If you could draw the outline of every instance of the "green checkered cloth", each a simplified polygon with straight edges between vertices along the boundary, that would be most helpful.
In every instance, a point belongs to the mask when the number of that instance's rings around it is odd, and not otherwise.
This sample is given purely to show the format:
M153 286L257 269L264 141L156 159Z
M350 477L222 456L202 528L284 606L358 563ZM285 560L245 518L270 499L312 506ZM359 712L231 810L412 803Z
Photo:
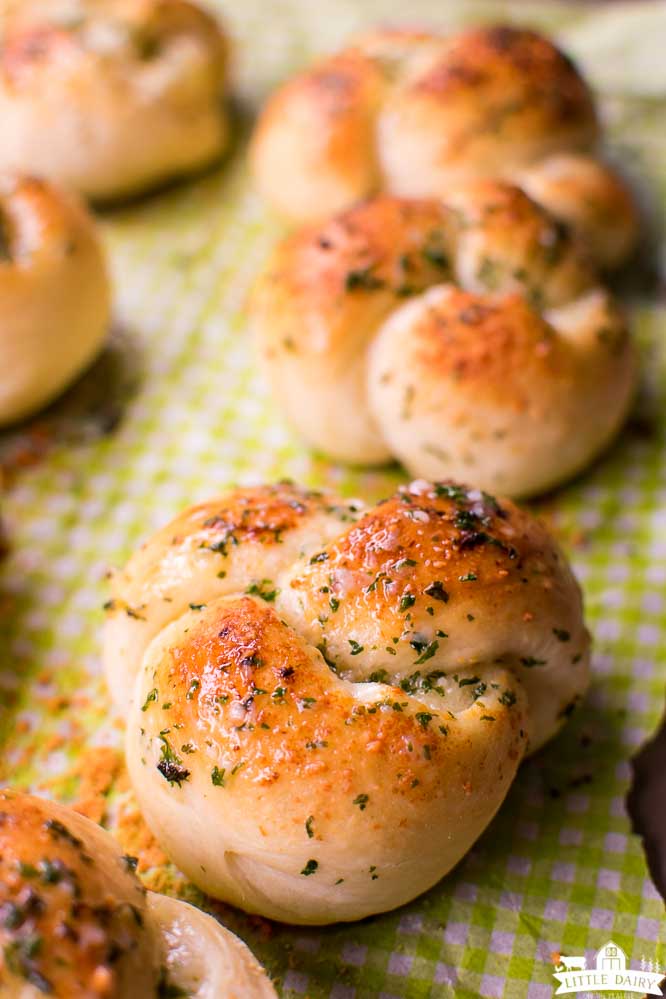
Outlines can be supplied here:
M550 998L554 992L552 952L592 955L612 937L637 968L642 958L664 964L664 907L649 879L640 843L632 836L624 804L631 755L657 724L663 706L666 666L666 316L654 290L666 202L666 5L563 6L411 0L407 18L440 27L497 17L526 21L554 30L584 66L599 90L613 153L641 183L650 231L644 266L619 282L643 349L644 383L633 419L611 451L580 479L539 505L568 549L586 592L588 619L595 637L594 682L586 703L555 742L523 766L498 817L460 865L429 893L399 911L351 925L321 929L267 928L230 909L224 916L274 974L283 995L345 999L446 996ZM364 25L405 18L398 0L271 0L244 0L223 10L237 44L238 142L219 171L103 217L117 291L117 325L108 350L87 376L35 424L0 438L0 454L12 461L21 449L46 447L42 461L20 472L3 503L13 549L3 568L4 625L10 624L0 674L0 733L3 780L31 788L70 770L81 731L87 745L120 745L121 735L110 719L98 661L106 567L123 562L135 545L184 506L231 485L287 477L372 500L390 492L405 477L397 467L370 472L341 468L309 453L285 426L255 368L243 309L249 287L279 231L252 188L244 160L252 113L274 83ZM74 708L55 710L54 693L73 697Z

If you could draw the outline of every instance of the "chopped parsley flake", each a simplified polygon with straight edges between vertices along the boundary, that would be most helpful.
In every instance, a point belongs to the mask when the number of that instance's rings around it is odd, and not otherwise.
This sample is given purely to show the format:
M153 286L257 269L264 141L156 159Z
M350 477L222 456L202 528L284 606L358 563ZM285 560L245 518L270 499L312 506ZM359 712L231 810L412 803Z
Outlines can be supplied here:
M404 612L414 605L416 599L415 595L411 594L404 594L401 599L399 609L401 613Z
M427 645L420 655L415 661L415 665L419 665L422 664L434 656L439 647L439 642L435 639ZM411 644L414 645L413 641Z
M384 669L380 669L370 674L368 678L368 682L377 683L387 683L389 680L389 676L388 672ZM393 652L395 650L390 650Z
M422 254L425 260L431 264L441 269L447 269L449 262L447 256L441 248L434 246L430 246L426 245L422 250Z
M432 598L446 603L449 599L449 593L445 590L441 581L433 581L423 592Z
M453 499L456 503L464 502L468 500L467 492L460 486L449 483L434 483L434 489L435 495L439 498L446 498Z
M158 697L158 688L152 688L147 695L141 709L143 713L148 710L150 703L157 701Z
M384 286L384 282L379 278L372 274L372 266L367 266L369 267L351 270L347 274L345 280L345 289L348 291L361 290L375 290Z
M417 565L417 563L414 559L408 558L403 558L394 563L394 569L397 570L401 569L407 566L409 567L413 567Z
M423 729L427 729L428 726L433 717L431 713L425 712L419 712L415 714L415 718Z
M271 580L267 579L263 579L258 583L254 583L248 586L244 593L256 596L267 602L274 602L278 591L273 585Z

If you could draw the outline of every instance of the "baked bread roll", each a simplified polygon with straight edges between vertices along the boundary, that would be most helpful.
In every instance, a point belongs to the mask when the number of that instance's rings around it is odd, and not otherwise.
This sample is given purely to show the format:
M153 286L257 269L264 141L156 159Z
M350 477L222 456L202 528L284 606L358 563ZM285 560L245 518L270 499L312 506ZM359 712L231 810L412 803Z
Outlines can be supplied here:
M96 200L110 200L137 194L161 183L206 166L221 154L228 141L228 118L222 104L227 58L227 43L217 23L196 4L180 0L21 0L13 9L3 29L0 62L0 119L3 123L3 140L0 150L0 170L27 171L63 183Z
M0 426L25 417L51 401L86 367L98 351L107 334L110 318L110 291L103 249L92 218L77 198L43 182L23 177L0 178L0 394Z
M628 188L618 175L597 159L579 154L564 153L552 156L516 173L515 180L533 200L541 205L582 240L595 260L601 267L609 270L617 267L627 259L635 248L639 233L637 208Z
M108 682L127 719L127 764L145 818L171 859L206 892L253 912L294 923L317 924L356 919L400 906L435 883L457 863L488 824L507 793L522 758L554 735L585 691L589 680L589 637L584 625L580 591L562 553L541 524L509 502L453 484L417 481L369 510L287 484L238 490L185 512L148 542L115 578L105 642ZM137 674L127 708L127 682Z
M546 203L583 234L590 234L592 248L601 250L600 262L616 265L632 250L637 234L636 209L619 176L594 157L600 131L592 93L572 62L545 37L519 27L496 26L470 29L447 37L405 30L376 32L353 40L349 47L324 59L286 83L269 100L258 122L251 149L251 163L261 192L283 215L295 222L318 221L382 190L407 197L446 197L451 185L473 177L521 178L526 168L544 169L547 178L527 185L538 201L542 187ZM590 184L599 207L591 210L587 202ZM562 171L561 153L569 155L565 177ZM604 233L609 235L613 251L605 246ZM548 164L549 157L556 156L556 167Z
M37 999L47 993L60 999L143 999L165 995L186 995L194 999L269 999L277 994L245 945L211 917L183 902L145 891L133 871L133 859L123 855L112 837L97 825L65 807L22 793L0 790L0 998L5 999Z
M326 223L300 228L280 243L254 289L251 316L261 357L275 396L291 422L311 445L338 460L369 465L397 457L413 475L429 478L472 478L482 488L515 496L538 494L575 474L601 452L621 426L631 401L636 379L635 352L623 318L610 295L597 284L596 274L581 244L515 186L493 180L475 180L452 188L446 201L402 199L385 195L363 202Z

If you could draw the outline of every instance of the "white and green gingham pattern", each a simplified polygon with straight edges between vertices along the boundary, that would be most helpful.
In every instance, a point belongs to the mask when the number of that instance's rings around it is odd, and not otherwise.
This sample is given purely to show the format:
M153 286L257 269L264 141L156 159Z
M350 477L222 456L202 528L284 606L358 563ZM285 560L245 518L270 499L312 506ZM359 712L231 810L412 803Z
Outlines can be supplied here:
M408 19L445 27L464 20L511 16L557 30L600 87L613 150L632 174L642 179L650 231L645 268L621 281L643 350L644 383L634 418L616 446L584 476L540 505L568 549L585 589L589 620L595 639L594 684L587 702L556 742L523 767L498 817L458 868L431 892L397 912L354 925L312 930L264 926L226 909L225 920L245 938L279 981L282 995L350 999L442 996L550 998L554 992L551 953L591 954L612 937L638 966L642 957L664 963L664 911L623 808L631 755L656 725L663 707L666 666L666 305L659 303L651 272L664 267L663 230L666 199L666 4L654 3L609 8L411 0ZM237 42L238 142L226 163L215 173L102 217L117 291L117 326L108 352L74 390L30 426L0 437L0 454L12 459L41 426L52 440L42 461L20 472L3 503L13 549L2 570L3 658L0 670L1 779L33 788L68 769L82 732L88 745L121 744L120 732L110 719L99 667L99 639L106 567L122 562L138 541L184 506L230 485L286 477L374 500L405 478L397 468L368 473L336 467L308 453L284 425L255 369L243 308L253 278L279 232L250 186L244 156L250 116L269 87L316 52L332 48L361 25L400 20L404 7L393 1L318 0L244 0L223 10ZM70 699L63 711L52 698L61 692Z

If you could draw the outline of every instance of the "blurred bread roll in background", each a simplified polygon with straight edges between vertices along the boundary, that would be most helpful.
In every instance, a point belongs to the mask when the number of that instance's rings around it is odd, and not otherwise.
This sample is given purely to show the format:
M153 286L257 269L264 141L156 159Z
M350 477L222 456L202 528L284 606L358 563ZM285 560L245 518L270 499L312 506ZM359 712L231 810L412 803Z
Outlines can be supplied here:
M50 801L6 789L0 791L0 928L0 999L38 999L46 993L60 999L144 999L159 995L186 995L194 999L270 999L277 994L245 945L211 917L183 902L145 891L134 872L133 859L124 855L109 833L72 810Z
M515 180L533 200L543 206L556 218L582 239L594 260L603 268L612 269L623 263L636 247L639 231L637 206L628 187L618 174L600 161L591 157L569 153L563 153L551 156L516 173Z
M109 281L103 249L93 218L77 197L45 182L27 176L0 176L0 369L4 373L0 382L0 425L6 425L28 416L55 398L90 362L99 350L108 332L111 306Z
M563 554L541 524L509 502L454 484L417 481L370 509L286 483L237 490L189 509L149 540L114 578L105 641L105 666L110 687L127 720L126 762L144 816L171 859L205 892L255 913L293 923L318 924L357 919L401 905L433 885L457 863L489 823L507 793L522 758L554 736L584 694L589 681L589 637L585 628L580 591Z
M28 171L64 184L95 200L111 200L136 194L207 165L223 153L229 138L228 116L224 104L228 56L226 36L212 16L188 0L24 0L10 6L0 32L0 119L3 123L3 140L0 150L0 170Z
M524 183L529 193L586 238L603 266L616 266L632 251L638 234L637 210L623 180L597 156L601 128L592 92L572 62L546 37L517 26L476 27L446 36L407 30L382 30L350 41L350 45L289 80L270 97L257 124L251 148L251 163L261 193L281 213L295 223L320 220L382 190L407 197L447 197L451 185L474 177L502 177Z
M261 358L275 396L293 426L314 447L338 460L371 465L397 457L412 474L428 478L471 478L482 488L515 496L538 494L576 474L598 455L619 430L632 400L637 374L635 350L620 309L600 284L587 246L513 184L481 178L452 186L445 200L413 200L380 194L324 222L299 228L278 245L255 287L250 312Z

